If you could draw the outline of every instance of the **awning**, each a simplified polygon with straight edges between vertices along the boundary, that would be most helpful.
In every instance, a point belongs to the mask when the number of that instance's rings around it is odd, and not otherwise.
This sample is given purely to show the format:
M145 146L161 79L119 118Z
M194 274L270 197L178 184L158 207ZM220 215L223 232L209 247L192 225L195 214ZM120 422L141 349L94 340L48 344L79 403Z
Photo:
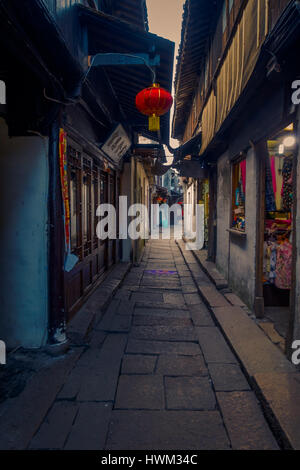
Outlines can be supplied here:
M101 12L97 12L81 5L76 6L82 25L86 26L88 45L88 55L93 56L99 53L120 53L127 54L140 53L160 56L160 65L156 67L157 82L164 88L171 92L174 55L174 43L156 35L145 32L127 22ZM135 106L135 97L139 91L152 84L152 78L150 70L145 66L106 66L105 70L122 109L127 123L136 131L158 142L158 134L148 131L148 117L139 113ZM170 112L161 118L161 137L163 143L167 143L169 138Z
M207 179L208 177L208 172L207 168L203 168L200 162L200 161L191 160L189 161L183 161L176 165L176 169L178 170L181 177L196 178L203 179Z
M200 132L183 144L178 148L176 149L175 162L179 161L183 159L187 156L189 155L193 156L197 156L199 155L202 142L202 132Z

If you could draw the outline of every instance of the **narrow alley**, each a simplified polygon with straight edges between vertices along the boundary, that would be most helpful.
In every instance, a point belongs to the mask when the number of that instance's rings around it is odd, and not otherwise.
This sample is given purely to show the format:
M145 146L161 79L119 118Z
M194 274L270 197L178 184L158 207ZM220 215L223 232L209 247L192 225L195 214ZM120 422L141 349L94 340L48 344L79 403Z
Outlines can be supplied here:
M97 464L121 464L131 468L138 464L203 464L201 451L271 450L277 460L278 451L300 450L300 0L63 0L0 0L0 239L0 452L34 456L53 456L59 463L83 452L84 466L95 456ZM148 456L150 450L159 457L173 455L170 461L145 462L136 456ZM184 456L198 458L197 462L184 461Z
M256 397L240 368L238 362L200 297L194 280L177 244L172 240L152 240L147 246L140 266L132 268L111 302L105 314L95 326L90 336L89 345L85 348L65 380L47 414L28 443L27 449L101 449L118 450L157 449L277 449L278 445L268 426ZM196 264L198 284L210 286L211 282Z

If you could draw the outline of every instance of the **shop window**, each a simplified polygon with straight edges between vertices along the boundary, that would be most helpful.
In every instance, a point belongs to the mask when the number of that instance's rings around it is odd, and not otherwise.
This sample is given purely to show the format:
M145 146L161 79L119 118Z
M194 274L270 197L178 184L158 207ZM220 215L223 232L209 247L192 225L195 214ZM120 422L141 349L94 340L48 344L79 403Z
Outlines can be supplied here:
M268 151L265 162L265 222L264 245L264 272L263 277L265 304L267 306L289 307L289 293L292 283L292 238L293 216L294 188L293 182L294 166L294 158L296 153L297 145L293 124L292 124L267 142Z
M83 157L83 169L82 192L82 233L84 252L84 256L90 255L91 251L91 224L92 216L91 207L92 209L91 200L91 190L92 162L89 158Z
M78 180L77 173L75 169L71 169L70 174L70 213L71 235L71 248L72 252L76 252L78 241L77 236L78 238L78 201L77 203L78 197Z
M94 207L98 192L98 188L92 184L92 177L93 163L92 159L84 157L81 153L68 145L68 163L69 183L70 205L70 219L71 251L81 259L89 255L92 250L92 207Z
M246 225L245 218L245 212L246 190L246 158L233 163L232 172L232 228L240 231L245 232Z
M88 180L87 176L83 176L83 197L82 202L83 222L83 240L84 244L86 244L88 240L88 223L89 213L88 215L89 196L88 192L89 192L88 184Z
M98 221L96 216L96 212L98 207L100 203L99 194L99 180L98 169L97 166L93 173L92 183L91 198L92 222L93 234L92 233L93 244L93 248L97 248L98 246L98 238L96 232L97 225Z

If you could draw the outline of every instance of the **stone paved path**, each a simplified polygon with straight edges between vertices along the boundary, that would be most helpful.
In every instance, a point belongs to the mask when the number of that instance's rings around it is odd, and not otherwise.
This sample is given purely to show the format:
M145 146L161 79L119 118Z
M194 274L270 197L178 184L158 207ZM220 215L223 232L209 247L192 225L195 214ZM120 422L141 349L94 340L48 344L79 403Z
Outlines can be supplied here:
M142 450L263 449L278 449L277 444L267 424L255 395L242 372L236 359L199 295L188 267L176 243L172 240L148 242L141 265L132 269L116 294L104 316L92 332L90 345L81 356L58 395L46 418L30 443L29 449L77 449ZM198 281L209 288L210 282L199 268Z

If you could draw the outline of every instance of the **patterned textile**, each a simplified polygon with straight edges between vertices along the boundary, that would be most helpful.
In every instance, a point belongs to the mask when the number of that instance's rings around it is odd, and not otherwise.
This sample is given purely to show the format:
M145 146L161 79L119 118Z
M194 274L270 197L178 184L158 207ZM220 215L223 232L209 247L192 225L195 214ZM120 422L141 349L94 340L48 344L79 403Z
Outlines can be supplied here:
M265 193L266 201L266 209L269 213L276 210L275 198L274 194L272 176L271 170L270 157L266 158L266 172L265 187L266 195Z
M283 176L282 202L283 211L284 210L288 211L292 209L293 200L293 196L292 177L293 165L293 161L291 158L287 157L284 160L283 168L282 172Z
M264 280L269 283L274 284L276 278L276 274L277 252L277 244L274 242L265 242L264 245Z
M286 241L279 245L278 244L277 251L276 274L275 284L277 288L282 289L291 289L292 271L292 244L286 240Z

